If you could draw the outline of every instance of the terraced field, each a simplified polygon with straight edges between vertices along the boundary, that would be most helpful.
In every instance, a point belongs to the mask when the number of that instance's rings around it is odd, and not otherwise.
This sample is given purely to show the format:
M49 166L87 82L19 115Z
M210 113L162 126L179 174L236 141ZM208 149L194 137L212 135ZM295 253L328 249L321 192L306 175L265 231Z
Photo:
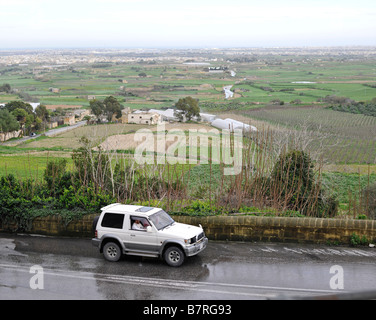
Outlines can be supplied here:
M347 164L357 163L362 164L376 164L376 117L357 114L353 114L335 111L320 107L315 106L301 107L293 107L275 106L251 110L244 113L251 118L264 121L273 125L283 127L294 129L301 129L303 125L307 131L320 133L324 136L326 140L323 144L327 146L322 150L324 159L329 162ZM314 149L318 143L312 143L311 147Z

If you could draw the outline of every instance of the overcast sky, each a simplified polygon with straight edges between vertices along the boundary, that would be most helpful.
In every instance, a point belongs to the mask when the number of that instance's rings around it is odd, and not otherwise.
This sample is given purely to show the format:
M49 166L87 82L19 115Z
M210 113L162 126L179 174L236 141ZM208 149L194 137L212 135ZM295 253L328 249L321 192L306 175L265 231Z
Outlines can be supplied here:
M13 48L98 47L144 47L148 48L163 47L187 48L210 47L252 47L376 45L376 0L265 0L261 1L247 0L107 0L0 0L0 49Z

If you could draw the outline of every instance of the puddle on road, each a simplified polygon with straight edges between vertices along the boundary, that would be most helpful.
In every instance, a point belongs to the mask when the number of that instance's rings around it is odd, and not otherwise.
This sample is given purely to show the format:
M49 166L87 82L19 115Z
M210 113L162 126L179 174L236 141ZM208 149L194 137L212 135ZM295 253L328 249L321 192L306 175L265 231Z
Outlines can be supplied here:
M1 255L6 256L28 256L26 255L21 253L15 250L16 248L15 240L13 239L4 238L0 238L0 257Z

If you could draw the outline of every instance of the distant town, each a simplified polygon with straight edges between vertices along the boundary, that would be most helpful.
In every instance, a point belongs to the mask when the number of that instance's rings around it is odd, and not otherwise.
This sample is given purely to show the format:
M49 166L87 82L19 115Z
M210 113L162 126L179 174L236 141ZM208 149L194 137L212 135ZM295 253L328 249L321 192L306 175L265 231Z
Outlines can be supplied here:
M262 56L266 55L299 56L311 55L320 56L325 56L329 54L333 56L342 56L346 55L355 57L360 55L364 58L376 56L376 47L367 47L357 46L355 47L300 47L250 48L186 49L109 49L102 48L84 49L13 49L0 50L0 65L5 66L9 66L16 65L25 66L29 64L44 64L39 67L45 69L59 69L70 65L86 63L88 64L99 63L125 63L140 62L141 58L144 62L150 62L157 61L161 62L171 60L185 62L194 56L194 62L207 62L210 54L212 61L225 61L230 57Z

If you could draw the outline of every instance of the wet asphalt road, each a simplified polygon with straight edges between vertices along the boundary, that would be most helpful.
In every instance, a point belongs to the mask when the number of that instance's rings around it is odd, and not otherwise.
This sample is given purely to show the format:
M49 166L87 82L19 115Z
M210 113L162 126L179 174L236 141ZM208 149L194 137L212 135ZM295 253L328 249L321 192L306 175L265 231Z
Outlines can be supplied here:
M162 260L137 257L125 257L116 263L107 262L88 239L59 238L8 234L0 234L0 299L104 299L117 300L121 299L136 300L213 300L273 299L313 297L376 289L376 248L363 247L359 248L336 246L272 243L210 242L206 250L199 255L188 259L180 268L169 267Z

